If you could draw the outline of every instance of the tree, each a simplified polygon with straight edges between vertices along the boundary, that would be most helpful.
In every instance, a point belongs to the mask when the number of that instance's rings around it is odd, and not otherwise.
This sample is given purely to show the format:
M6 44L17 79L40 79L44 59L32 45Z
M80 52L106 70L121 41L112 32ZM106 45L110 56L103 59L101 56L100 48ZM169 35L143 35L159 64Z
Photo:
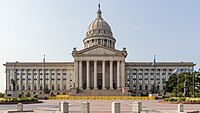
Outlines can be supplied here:
M0 98L3 98L4 96L4 94L2 93L0 93Z
M196 72L192 72L194 73L181 73L177 75L176 74L172 74L169 78L167 82L166 80L165 92L168 92L173 94L174 95L179 96L183 96L184 90L184 83L186 79L188 81L189 91L189 95L192 95L193 93L193 76L195 77L194 80L195 80L195 86L199 87L200 86L196 84L197 83L199 83L200 81L200 74ZM195 92L199 92L198 87L197 89L196 87Z
M27 92L25 96L27 97L31 97L31 96L30 92Z

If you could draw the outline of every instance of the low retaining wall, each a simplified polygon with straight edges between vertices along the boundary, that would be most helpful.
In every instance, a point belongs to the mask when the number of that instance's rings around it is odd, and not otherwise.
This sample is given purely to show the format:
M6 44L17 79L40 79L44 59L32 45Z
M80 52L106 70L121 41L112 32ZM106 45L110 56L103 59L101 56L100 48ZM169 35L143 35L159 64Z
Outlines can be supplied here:
M49 100L153 100L156 98L152 97L140 97L126 96L73 96L63 95L59 95L55 97L49 97Z

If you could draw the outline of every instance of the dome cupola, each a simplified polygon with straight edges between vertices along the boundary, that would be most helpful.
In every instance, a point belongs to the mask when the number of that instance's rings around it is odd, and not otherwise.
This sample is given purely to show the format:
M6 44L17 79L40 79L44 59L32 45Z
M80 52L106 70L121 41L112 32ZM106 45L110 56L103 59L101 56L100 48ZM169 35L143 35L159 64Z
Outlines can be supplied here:
M103 21L102 14L102 13L100 9L100 4L98 4L98 9L97 14L95 20L90 23L87 30L86 35L86 36L83 41L84 43L84 48L87 48L95 45L99 45L98 44L112 48L115 48L115 42L116 42L115 38L114 38L110 27L108 23L104 20Z

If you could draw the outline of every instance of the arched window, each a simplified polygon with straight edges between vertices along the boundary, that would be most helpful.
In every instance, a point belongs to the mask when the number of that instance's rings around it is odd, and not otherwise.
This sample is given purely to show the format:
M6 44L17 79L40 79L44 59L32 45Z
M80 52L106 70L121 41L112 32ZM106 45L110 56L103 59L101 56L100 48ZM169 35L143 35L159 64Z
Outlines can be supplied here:
M159 85L157 85L157 91L159 91L160 87L159 89Z
M31 90L30 84L28 87L28 90Z
M142 85L140 85L139 88L139 90L142 90Z
M145 88L145 90L148 90L148 85L146 85Z
M40 88L41 91L43 89L41 85Z
M57 89L60 90L60 86L58 85Z
M38 87L34 86L34 90L37 90L37 88Z
M22 90L25 90L25 86L22 86Z
M64 85L63 89L64 87L64 90L66 90L66 86Z
M133 89L136 90L136 85L135 86L134 84Z
M52 85L52 90L54 90L54 85Z

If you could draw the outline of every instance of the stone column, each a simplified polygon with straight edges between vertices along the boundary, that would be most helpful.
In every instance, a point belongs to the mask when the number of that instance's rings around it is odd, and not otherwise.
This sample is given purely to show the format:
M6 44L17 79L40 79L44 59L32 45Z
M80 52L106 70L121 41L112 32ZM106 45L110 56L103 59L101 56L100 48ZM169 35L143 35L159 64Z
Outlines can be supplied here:
M37 71L37 90L40 90L40 73L38 68Z
M51 69L49 69L49 88L51 92L52 90L52 80Z
M87 73L86 71L87 75L87 89L90 89L90 70L89 72L90 68L89 70L89 63L91 62L87 61Z
M8 69L6 69L6 89L7 91L10 90L9 87L10 84L9 84L11 73L10 74Z
M113 61L110 61L110 89L113 89Z
M32 68L31 73L31 90L34 90L34 70Z
M80 59L79 64L79 88L82 89L83 82L81 81L83 81L82 78L83 78L82 75L82 61Z
M142 72L142 90L145 90L145 69L143 69Z
M120 88L120 61L117 61L117 88ZM130 75L129 74L129 76L130 76Z
M160 76L159 74L160 78L160 85L159 89L160 87L159 92L163 90L163 86L162 81L163 80L162 75L162 71L160 69Z
M125 62L124 59L121 63L121 87L125 87Z
M105 89L106 89L105 86L105 61L102 61L102 74L103 82L102 80L103 84L102 88Z
M22 89L22 71L21 73L22 69L20 69L19 76L19 91L23 90Z
M28 90L28 70L27 69L23 70L25 71L25 90Z
M57 87L57 69L55 69L55 73L54 78L55 76L54 83L54 89L56 93Z
M63 69L61 69L60 74L61 74L60 77L60 90L63 91Z
M94 61L94 89L97 89L97 61Z
M75 60L74 62L74 66L75 78L75 87L78 87L78 61Z

